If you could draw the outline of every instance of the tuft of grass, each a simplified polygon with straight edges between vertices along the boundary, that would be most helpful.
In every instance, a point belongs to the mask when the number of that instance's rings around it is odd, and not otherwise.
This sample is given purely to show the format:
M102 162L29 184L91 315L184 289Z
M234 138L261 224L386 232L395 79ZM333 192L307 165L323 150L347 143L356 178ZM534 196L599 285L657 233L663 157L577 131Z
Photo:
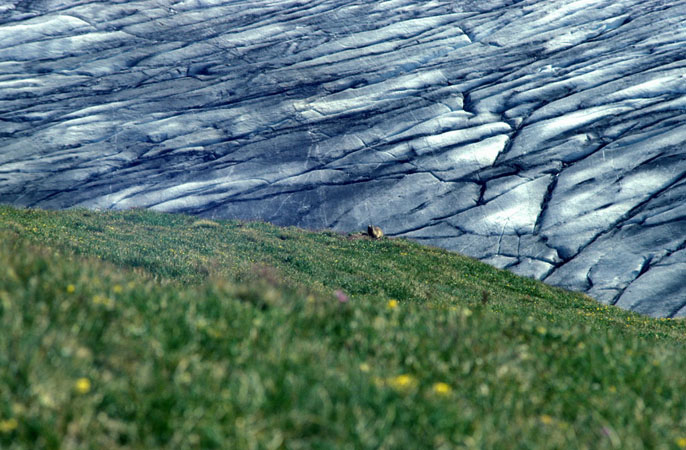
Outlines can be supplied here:
M684 321L652 319L596 303L593 299L522 278L460 255L398 239L349 239L346 235L231 221L198 227L196 218L138 210L125 212L45 211L0 207L0 448L59 448L666 448L686 447Z
M195 228L213 228L218 227L221 225L220 224L214 221L206 219L201 219L194 221L191 226Z

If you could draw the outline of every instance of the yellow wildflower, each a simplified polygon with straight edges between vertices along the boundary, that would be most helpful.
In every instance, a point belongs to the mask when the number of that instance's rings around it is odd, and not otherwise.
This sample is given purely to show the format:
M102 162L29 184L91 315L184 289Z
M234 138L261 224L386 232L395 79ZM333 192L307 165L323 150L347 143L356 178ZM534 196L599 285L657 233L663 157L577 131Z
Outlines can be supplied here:
M364 372L368 372L370 371L370 367L369 364L365 363L361 363L359 366L360 371Z
M66 289L67 293L71 293L70 294L75 292L75 286L73 284L69 284Z
M118 284L115 284L113 287L113 292L117 294L121 293L123 290L122 286Z
M95 295L92 300L94 304L107 306L105 307L110 308L114 306L114 302L111 298L99 295Z
M681 448L686 448L686 437L681 437L676 440L677 445Z
M0 433L8 433L14 430L18 427L18 423L16 419L12 418L11 419L5 420L0 421Z
M82 377L77 380L74 387L76 391L80 394L84 394L88 393L91 389L91 383L89 379L84 377Z
M452 390L451 386L446 383L442 382L438 382L433 385L433 392L439 395L445 396L449 395L452 391Z
M387 307L390 309L394 309L397 308L398 304L398 301L394 299L390 299L387 303Z
M412 388L417 384L417 380L413 376L405 374L402 374L392 378L388 379L388 384L393 388L399 391L404 391L408 390Z
M537 332L542 335L546 333L547 331L547 329L546 328L542 326L538 326L536 329Z
M554 419L549 415L543 414L545 415L541 415L540 418L541 422L546 425L549 425L553 423Z

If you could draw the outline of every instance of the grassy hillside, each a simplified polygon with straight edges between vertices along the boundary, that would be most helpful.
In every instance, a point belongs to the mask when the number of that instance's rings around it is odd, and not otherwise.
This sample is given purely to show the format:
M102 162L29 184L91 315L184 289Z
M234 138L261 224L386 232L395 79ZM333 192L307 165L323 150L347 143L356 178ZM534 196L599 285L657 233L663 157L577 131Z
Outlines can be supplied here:
M315 233L258 223L212 222L186 216L137 211L110 213L0 209L0 448L290 448L686 448L686 382L685 323L679 320L655 320L598 304L587 297L534 282L456 254L397 239L372 240L326 232Z

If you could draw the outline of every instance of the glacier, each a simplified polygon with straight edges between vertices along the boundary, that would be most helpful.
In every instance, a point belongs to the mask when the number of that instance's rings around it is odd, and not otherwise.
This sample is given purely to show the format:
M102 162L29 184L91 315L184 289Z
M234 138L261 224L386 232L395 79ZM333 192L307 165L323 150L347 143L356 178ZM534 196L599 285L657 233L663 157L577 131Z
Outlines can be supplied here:
M260 219L283 225L351 231L378 224L388 234L454 250L550 284L588 293L599 301L657 317L686 317L686 1L642 0L384 0L373 2L357 0L4 0L0 6L0 202L26 207L117 209L139 207L217 218Z

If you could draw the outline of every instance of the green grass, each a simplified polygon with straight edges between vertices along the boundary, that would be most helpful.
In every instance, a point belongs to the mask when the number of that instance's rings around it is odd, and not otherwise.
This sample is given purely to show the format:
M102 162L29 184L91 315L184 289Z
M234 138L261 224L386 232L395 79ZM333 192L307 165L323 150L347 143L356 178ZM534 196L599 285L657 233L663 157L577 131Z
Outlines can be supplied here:
M0 448L134 448L320 449L337 448L620 448L686 448L686 324L680 320L655 320L599 304L587 297L516 276L460 255L398 239L372 240L324 231L317 233L259 223L222 222L142 211L113 212L21 210L0 206Z

